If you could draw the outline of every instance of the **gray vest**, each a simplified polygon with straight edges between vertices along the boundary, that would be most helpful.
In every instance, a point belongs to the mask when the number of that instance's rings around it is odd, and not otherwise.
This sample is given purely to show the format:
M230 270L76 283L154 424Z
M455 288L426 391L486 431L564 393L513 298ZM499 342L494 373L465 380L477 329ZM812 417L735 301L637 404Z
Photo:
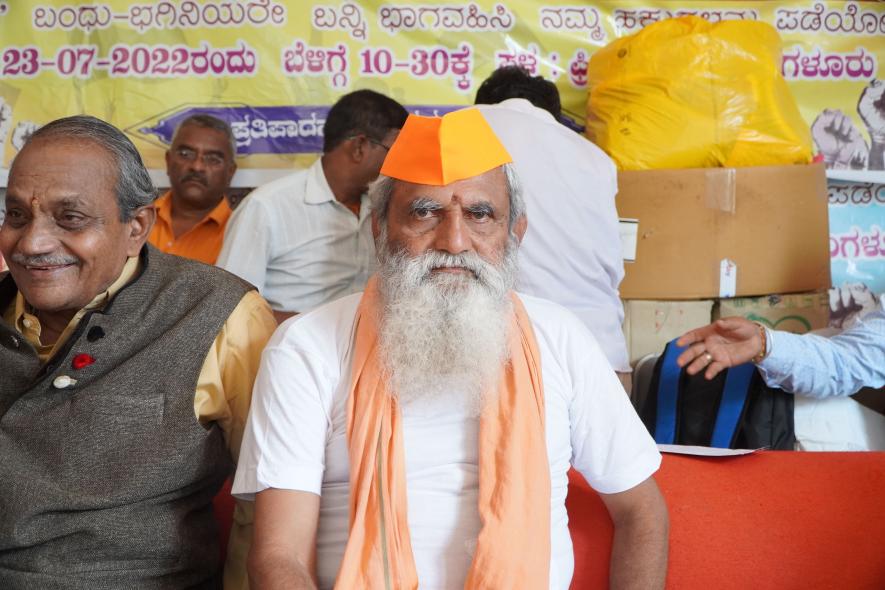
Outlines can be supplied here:
M201 427L194 414L194 388L207 353L225 320L251 286L219 269L165 254L146 246L141 255L143 270L139 277L120 291L103 310L86 314L64 348L42 367L34 348L8 324L0 319L0 589L150 589L218 587L220 552L211 501L232 468L219 426ZM11 276L0 276L0 310L5 309L17 290ZM80 354L92 355L94 364L75 370L71 361ZM77 380L73 387L57 388L61 375Z

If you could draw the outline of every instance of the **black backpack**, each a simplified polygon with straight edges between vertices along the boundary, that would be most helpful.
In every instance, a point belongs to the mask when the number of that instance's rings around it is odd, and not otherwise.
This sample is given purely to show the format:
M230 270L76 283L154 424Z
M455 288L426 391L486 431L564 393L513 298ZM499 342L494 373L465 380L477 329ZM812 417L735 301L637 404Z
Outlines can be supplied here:
M692 376L677 366L676 359L685 348L676 346L675 340L669 343L655 364L648 393L639 411L642 420L657 443L705 446L724 448L764 448L790 450L794 448L793 396L782 390L768 387L752 363L743 364L723 371L711 380L706 380L702 372Z

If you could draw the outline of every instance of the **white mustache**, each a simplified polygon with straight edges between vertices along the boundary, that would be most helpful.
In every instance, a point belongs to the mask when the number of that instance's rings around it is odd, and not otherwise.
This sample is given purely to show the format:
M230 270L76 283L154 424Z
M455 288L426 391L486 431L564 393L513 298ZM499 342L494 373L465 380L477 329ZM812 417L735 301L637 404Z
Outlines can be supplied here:
M28 256L20 253L13 253L9 260L21 266L41 267L60 266L75 264L80 261L77 257L53 254L48 254L32 256Z
M416 257L416 264L419 264L424 278L428 277L433 270L440 268L462 268L469 271L483 284L488 284L488 276L490 272L495 272L495 267L475 253L454 254L437 251L430 251Z

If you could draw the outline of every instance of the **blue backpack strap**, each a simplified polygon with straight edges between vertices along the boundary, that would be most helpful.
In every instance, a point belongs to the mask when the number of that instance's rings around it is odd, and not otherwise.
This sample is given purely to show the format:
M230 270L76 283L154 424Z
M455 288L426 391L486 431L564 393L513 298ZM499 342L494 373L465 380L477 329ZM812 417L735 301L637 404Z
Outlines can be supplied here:
M667 344L661 366L657 394L657 405L656 420L654 437L657 444L673 444L676 436L677 408L679 382L681 370L675 361L686 347L678 347L675 339Z
M728 369L722 396L710 444L711 447L724 448L729 448L733 439L748 396L749 386L756 367L751 363L746 363Z

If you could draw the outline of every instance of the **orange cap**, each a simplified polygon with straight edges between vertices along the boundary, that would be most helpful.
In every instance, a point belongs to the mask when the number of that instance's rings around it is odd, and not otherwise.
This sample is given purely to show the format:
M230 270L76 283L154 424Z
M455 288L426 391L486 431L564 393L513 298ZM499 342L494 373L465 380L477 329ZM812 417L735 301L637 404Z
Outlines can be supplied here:
M419 184L442 186L463 179L477 176L506 163L511 163L512 159L480 111L472 107L448 113L442 117L409 116L386 157L380 173L391 178Z

